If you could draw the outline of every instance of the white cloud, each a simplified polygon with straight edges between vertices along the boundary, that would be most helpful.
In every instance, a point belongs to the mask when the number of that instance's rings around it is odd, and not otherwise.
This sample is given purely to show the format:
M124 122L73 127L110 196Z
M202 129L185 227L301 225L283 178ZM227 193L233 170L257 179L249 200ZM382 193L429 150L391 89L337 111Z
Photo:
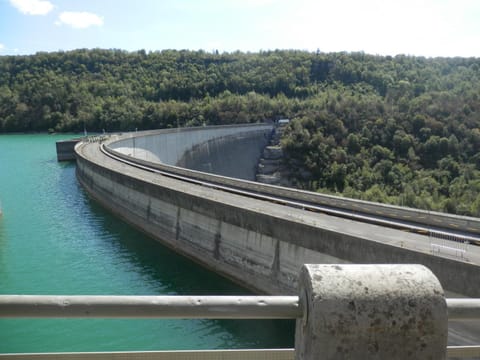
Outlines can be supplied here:
M4 50L5 48L4 44L0 43L0 52Z
M91 26L103 26L103 18L95 14L87 12L62 12L59 16L58 20L56 22L57 25L62 25L62 24L70 26L77 29L82 29L87 28Z
M44 0L10 0L11 5L18 9L18 10L24 14L31 15L45 15L49 13L54 7L52 3L48 1Z

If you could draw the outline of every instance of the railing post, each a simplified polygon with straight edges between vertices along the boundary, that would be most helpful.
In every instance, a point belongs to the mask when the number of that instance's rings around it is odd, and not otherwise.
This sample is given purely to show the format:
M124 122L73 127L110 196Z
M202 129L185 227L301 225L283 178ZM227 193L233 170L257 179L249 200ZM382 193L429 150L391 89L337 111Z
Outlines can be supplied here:
M303 305L304 317L297 320L295 346L296 360L324 359L348 359L352 360L381 359L397 360L412 359L445 359L446 355L448 320L446 303L442 287L436 277L426 267L419 265L304 265L300 274L300 300Z

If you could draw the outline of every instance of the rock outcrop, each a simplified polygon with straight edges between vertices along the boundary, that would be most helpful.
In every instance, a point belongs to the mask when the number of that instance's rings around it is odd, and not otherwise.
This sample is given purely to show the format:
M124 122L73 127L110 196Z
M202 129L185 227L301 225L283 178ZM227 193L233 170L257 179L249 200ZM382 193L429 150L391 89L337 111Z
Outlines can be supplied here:
M283 129L282 125L274 128L272 136L269 143L264 149L262 157L259 162L257 169L256 181L259 182L273 185L286 186L290 186L290 183L288 179L288 169L285 165L283 151L280 145L280 141Z

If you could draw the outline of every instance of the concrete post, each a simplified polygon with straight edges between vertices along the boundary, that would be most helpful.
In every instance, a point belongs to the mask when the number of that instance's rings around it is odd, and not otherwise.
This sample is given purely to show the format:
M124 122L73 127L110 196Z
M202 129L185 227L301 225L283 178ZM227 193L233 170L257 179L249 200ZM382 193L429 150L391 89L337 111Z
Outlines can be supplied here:
M300 298L304 311L304 317L297 320L295 345L296 353L296 360L325 359L382 359L397 360L414 359L419 360L433 359L437 360L446 358L448 320L446 303L442 287L436 277L423 265L343 265L304 265L300 274Z

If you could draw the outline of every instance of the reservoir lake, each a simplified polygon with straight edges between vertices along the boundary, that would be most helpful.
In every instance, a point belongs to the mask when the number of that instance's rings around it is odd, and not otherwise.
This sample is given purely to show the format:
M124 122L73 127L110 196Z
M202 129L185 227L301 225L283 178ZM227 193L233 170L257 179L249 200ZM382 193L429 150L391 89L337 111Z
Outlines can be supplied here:
M74 137L70 135L0 135L0 204L3 214L0 218L0 294L81 295L249 295L248 291L178 255L106 211L84 192L75 177L75 162L56 162L55 141ZM293 348L294 322L286 320L183 320L161 319L124 320L116 319L0 319L0 353L49 352L170 350L249 348Z

